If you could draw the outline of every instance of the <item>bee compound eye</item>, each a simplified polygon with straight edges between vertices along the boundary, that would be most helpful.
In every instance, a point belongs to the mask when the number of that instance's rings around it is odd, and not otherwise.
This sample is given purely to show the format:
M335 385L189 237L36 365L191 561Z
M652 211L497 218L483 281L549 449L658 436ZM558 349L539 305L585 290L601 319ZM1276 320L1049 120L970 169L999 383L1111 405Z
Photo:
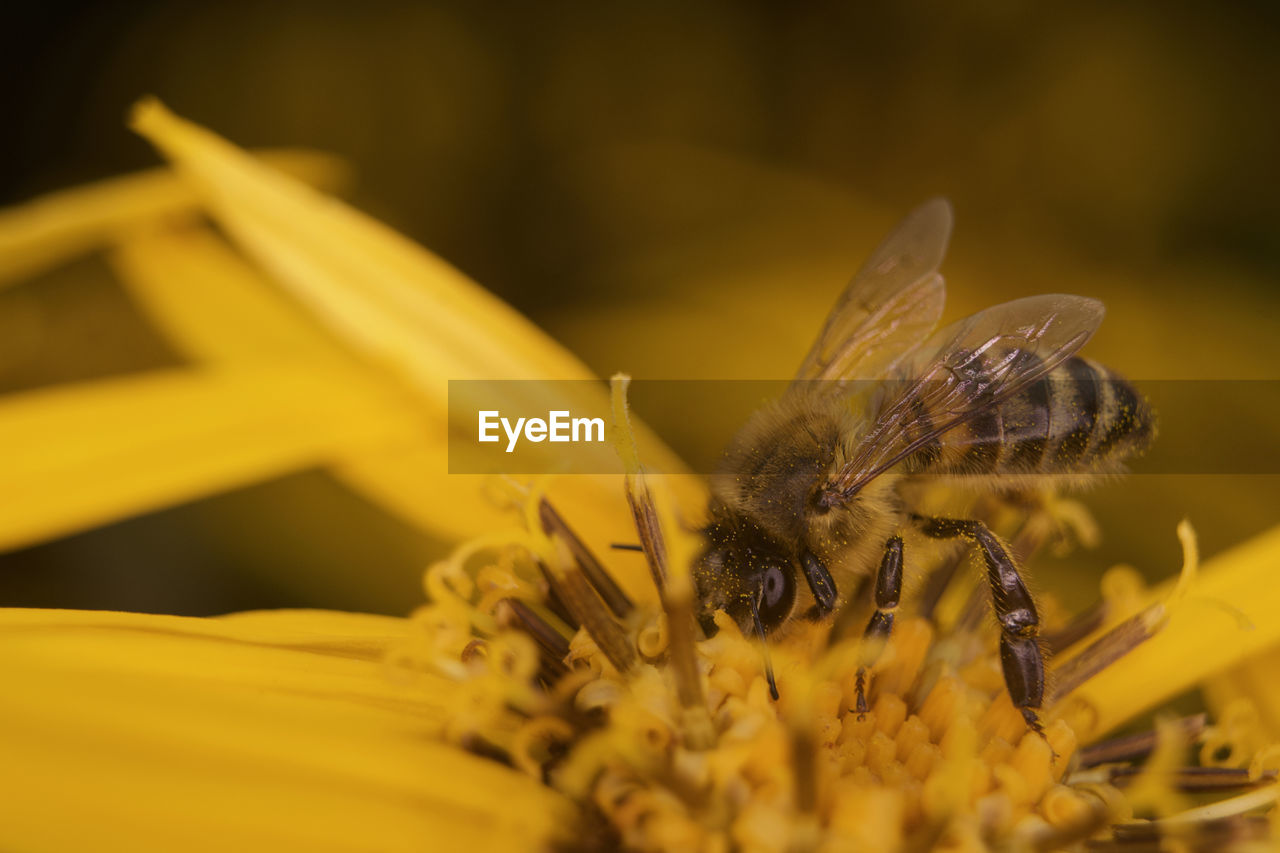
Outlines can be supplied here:
M794 577L790 575L779 566L773 565L766 570L761 579L761 615L764 621L777 624L786 616L790 609L794 596Z

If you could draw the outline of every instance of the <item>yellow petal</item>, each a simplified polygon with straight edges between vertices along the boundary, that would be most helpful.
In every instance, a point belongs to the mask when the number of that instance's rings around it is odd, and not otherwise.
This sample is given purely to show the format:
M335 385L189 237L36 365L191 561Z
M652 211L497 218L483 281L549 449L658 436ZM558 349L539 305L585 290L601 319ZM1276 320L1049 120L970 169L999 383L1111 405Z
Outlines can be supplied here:
M446 411L448 379L593 379L588 368L511 308L440 259L385 226L261 164L217 136L175 116L153 99L136 106L132 124L190 176L215 217L276 279L350 345L410 382L440 413ZM662 445L643 434L642 445L651 463L667 471L681 471L679 464Z
M346 339L416 384L444 408L446 378L592 378L587 368L500 301L435 256L385 226L262 165L215 135L175 116L156 101L150 99L136 106L132 125L164 152L192 181L220 223L282 283Z
M430 425L406 414L406 407L370 391L343 372L284 367L247 370L179 370L81 384L8 396L0 400L0 447L5 448L6 462L0 469L0 492L10 497L0 518L0 547L13 547L330 461L350 448L402 441L409 435L433 435Z
M1135 716L1226 671L1244 660L1280 646L1280 584L1275 582L1275 567L1280 564L1280 527L1214 557L1201 568L1197 580L1180 600L1170 604L1168 622L1152 637L1086 683L1067 702L1077 704L1073 714L1079 714L1077 732L1083 740L1094 739ZM1169 600L1174 581L1152 592L1151 603Z
M114 611L89 611L27 608L0 608L0 630L19 629L76 628L98 630L133 630L196 637L220 638L231 641L333 653L340 656L379 660L389 644L403 640L406 629L403 619L373 614L318 610L288 609L240 612L207 619Z
M388 376L358 364L307 316L274 292L276 287L208 229L187 227L139 232L126 239L111 256L123 281L165 332L192 357L210 362L243 364L246 368L285 361L314 365L317 371L336 363L351 371L352 380L386 387ZM447 448L437 431L422 430L397 443L363 447L335 461L332 470L338 478L392 514L431 535L448 539L471 537L510 523L511 513L492 498L488 477L448 474ZM607 550L608 543L633 539L633 527L621 499L621 486L616 477L562 479L549 487L557 506L582 527L590 547ZM637 574L636 592L642 595L649 585Z
M275 285L207 227L171 227L135 230L125 237L109 257L113 267L125 286L165 334L193 360L212 362L247 362L261 365L279 361L352 363L349 355L310 318L303 314Z
M49 195L0 212L0 287L34 274L105 243L127 229L156 219L189 216L197 211L196 195L167 169L156 169ZM313 152L279 152L263 154L263 161L309 183L331 188L346 182L346 170L336 158Z
M441 713L431 697L445 695L452 685L439 679L396 683L381 660L388 644L404 639L409 622L389 618L315 612L260 613L208 620L123 614L56 611L0 611L0 666L6 674L6 701L0 704L0 748L6 771L0 779L5 845L14 849L314 849L318 850L539 849L571 826L573 810L565 800L523 775L432 741Z

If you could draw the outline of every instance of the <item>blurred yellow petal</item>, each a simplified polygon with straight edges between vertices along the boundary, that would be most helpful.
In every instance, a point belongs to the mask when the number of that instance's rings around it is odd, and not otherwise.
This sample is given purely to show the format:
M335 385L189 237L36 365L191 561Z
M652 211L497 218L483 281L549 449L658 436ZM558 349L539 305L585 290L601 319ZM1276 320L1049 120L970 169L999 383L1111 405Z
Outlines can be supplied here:
M385 386L389 378L358 363L307 316L277 294L273 285L207 228L172 228L133 234L112 254L113 264L127 286L160 326L193 358L218 363L232 362L250 367L289 361L325 369L325 364L339 364L350 370L353 381ZM331 469L338 478L393 515L433 535L449 539L472 537L510 522L510 512L489 495L487 477L448 474L447 449L437 431L422 430L396 443L363 446L337 460ZM587 517L588 544L599 549L634 536L616 478L577 476L550 486L560 508L576 519ZM411 411L419 398L404 395L399 398ZM601 495L613 497L612 507L600 500Z
M11 395L0 400L0 446L5 447L6 461L0 468L0 491L11 497L0 517L0 547L13 547L323 463L352 447L402 440L408 434L443 437L441 431L406 414L407 409L367 389L343 372L284 367L247 370L182 370L128 377Z
M406 628L403 619L373 614L315 610L271 610L243 612L207 619L113 611L97 611L9 608L0 610L0 630L14 628L76 628L90 630L134 630L197 637L220 638L239 642L287 647L371 660L380 659L390 642L403 640Z
M441 414L446 410L448 379L593 379L585 365L511 308L434 255L380 223L261 164L217 136L175 116L154 99L135 107L133 125L188 175L219 222L295 296L350 345L412 384ZM679 470L677 460L646 432L642 446L663 470Z
M172 227L142 230L129 234L110 256L113 268L131 293L178 348L195 360L213 362L256 362L327 360L350 364L351 360L338 343L277 290L275 285L207 227Z
M1083 740L1091 739L1227 670L1252 656L1280 646L1280 584L1276 583L1275 571L1280 562L1280 527L1208 560L1184 596L1170 603L1167 622L1156 634L1084 684L1068 701L1076 703L1081 723L1076 729ZM1152 591L1150 603L1168 601L1173 589L1172 582Z
M127 287L157 323L190 357L207 362L243 364L250 368L286 361L313 365L342 364L369 383L385 382L385 377L352 362L351 355L294 304L279 293L277 287L208 228L171 228L134 233L112 254L113 265ZM370 447L337 462L334 474L400 518L430 533L448 538L472 536L503 522L502 510L482 494L481 483L445 481L447 464L438 432L423 432L386 447ZM415 401L405 395L406 406Z
M435 256L385 226L269 168L213 134L175 116L154 99L136 106L132 124L190 177L218 221L285 286L348 341L409 380L444 410L447 378L504 378L592 379L586 367L506 305Z
M407 636L409 622L389 618L318 612L258 613L208 620L126 614L59 611L0 611L0 666L6 674L6 701L0 705L0 747L6 771L0 784L6 847L14 849L306 849L311 850L540 849L571 825L567 801L527 777L432 741L442 718L431 697L446 694L446 685L397 684L381 659L389 646Z
M0 211L0 287L39 272L118 237L119 233L146 221L193 215L199 203L194 193L168 169L157 169L44 196L31 202ZM262 154L263 161L301 180L318 186L335 187L346 182L346 170L339 160L316 152L282 151Z

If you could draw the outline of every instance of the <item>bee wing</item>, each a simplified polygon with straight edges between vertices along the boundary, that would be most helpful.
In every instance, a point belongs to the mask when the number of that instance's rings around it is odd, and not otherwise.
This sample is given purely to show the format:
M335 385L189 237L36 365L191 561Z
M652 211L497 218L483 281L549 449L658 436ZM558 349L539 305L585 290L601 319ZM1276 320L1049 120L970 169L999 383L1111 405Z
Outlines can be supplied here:
M935 198L913 211L889 234L859 270L837 302L819 336L798 371L792 387L817 379L834 382L829 392L838 392L843 382L855 379L883 378L933 330L941 316L945 295L943 280L937 272L946 250L952 226L951 206L945 199Z
M1016 300L987 309L936 332L902 368L901 379L889 381L873 423L846 463L822 486L822 500L835 503L858 492L865 484L928 443L1041 378L1077 351L1100 325L1105 310L1100 301L1072 295L1043 295Z

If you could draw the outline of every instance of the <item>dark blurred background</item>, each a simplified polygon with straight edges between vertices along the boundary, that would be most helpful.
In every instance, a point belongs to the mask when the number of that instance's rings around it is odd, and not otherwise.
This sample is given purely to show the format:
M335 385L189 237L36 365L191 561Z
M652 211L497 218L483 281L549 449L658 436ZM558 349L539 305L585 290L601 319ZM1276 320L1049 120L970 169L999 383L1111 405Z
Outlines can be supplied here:
M153 92L180 113L246 146L302 145L337 153L354 167L353 203L428 246L549 330L603 375L623 368L640 377L769 378L790 375L846 278L896 218L932 194L952 198L958 226L947 266L953 316L1008 298L1053 290L1104 298L1110 317L1089 351L1136 379L1280 379L1277 277L1280 272L1280 57L1276 3L974 3L961 8L919 1L881 4L657 3L502 6L470 3L9 3L0 15L0 204L157 164L157 156L122 123L129 104ZM417 578L425 562L446 548L367 506L321 472L309 472L0 556L0 604L124 609L199 614L266 606L319 606L403 613L422 598ZM12 391L179 363L177 351L134 310L100 258L90 258L0 292L0 390ZM1123 560L1157 577L1179 565L1172 525L1189 513L1209 554L1276 522L1277 478L1266 476L1138 477L1090 496L1107 537L1101 550L1072 558L1091 572ZM1205 441L1229 441L1233 430L1274 431L1270 412L1245 412L1206 426ZM341 568L387 566L367 583L361 569Z

